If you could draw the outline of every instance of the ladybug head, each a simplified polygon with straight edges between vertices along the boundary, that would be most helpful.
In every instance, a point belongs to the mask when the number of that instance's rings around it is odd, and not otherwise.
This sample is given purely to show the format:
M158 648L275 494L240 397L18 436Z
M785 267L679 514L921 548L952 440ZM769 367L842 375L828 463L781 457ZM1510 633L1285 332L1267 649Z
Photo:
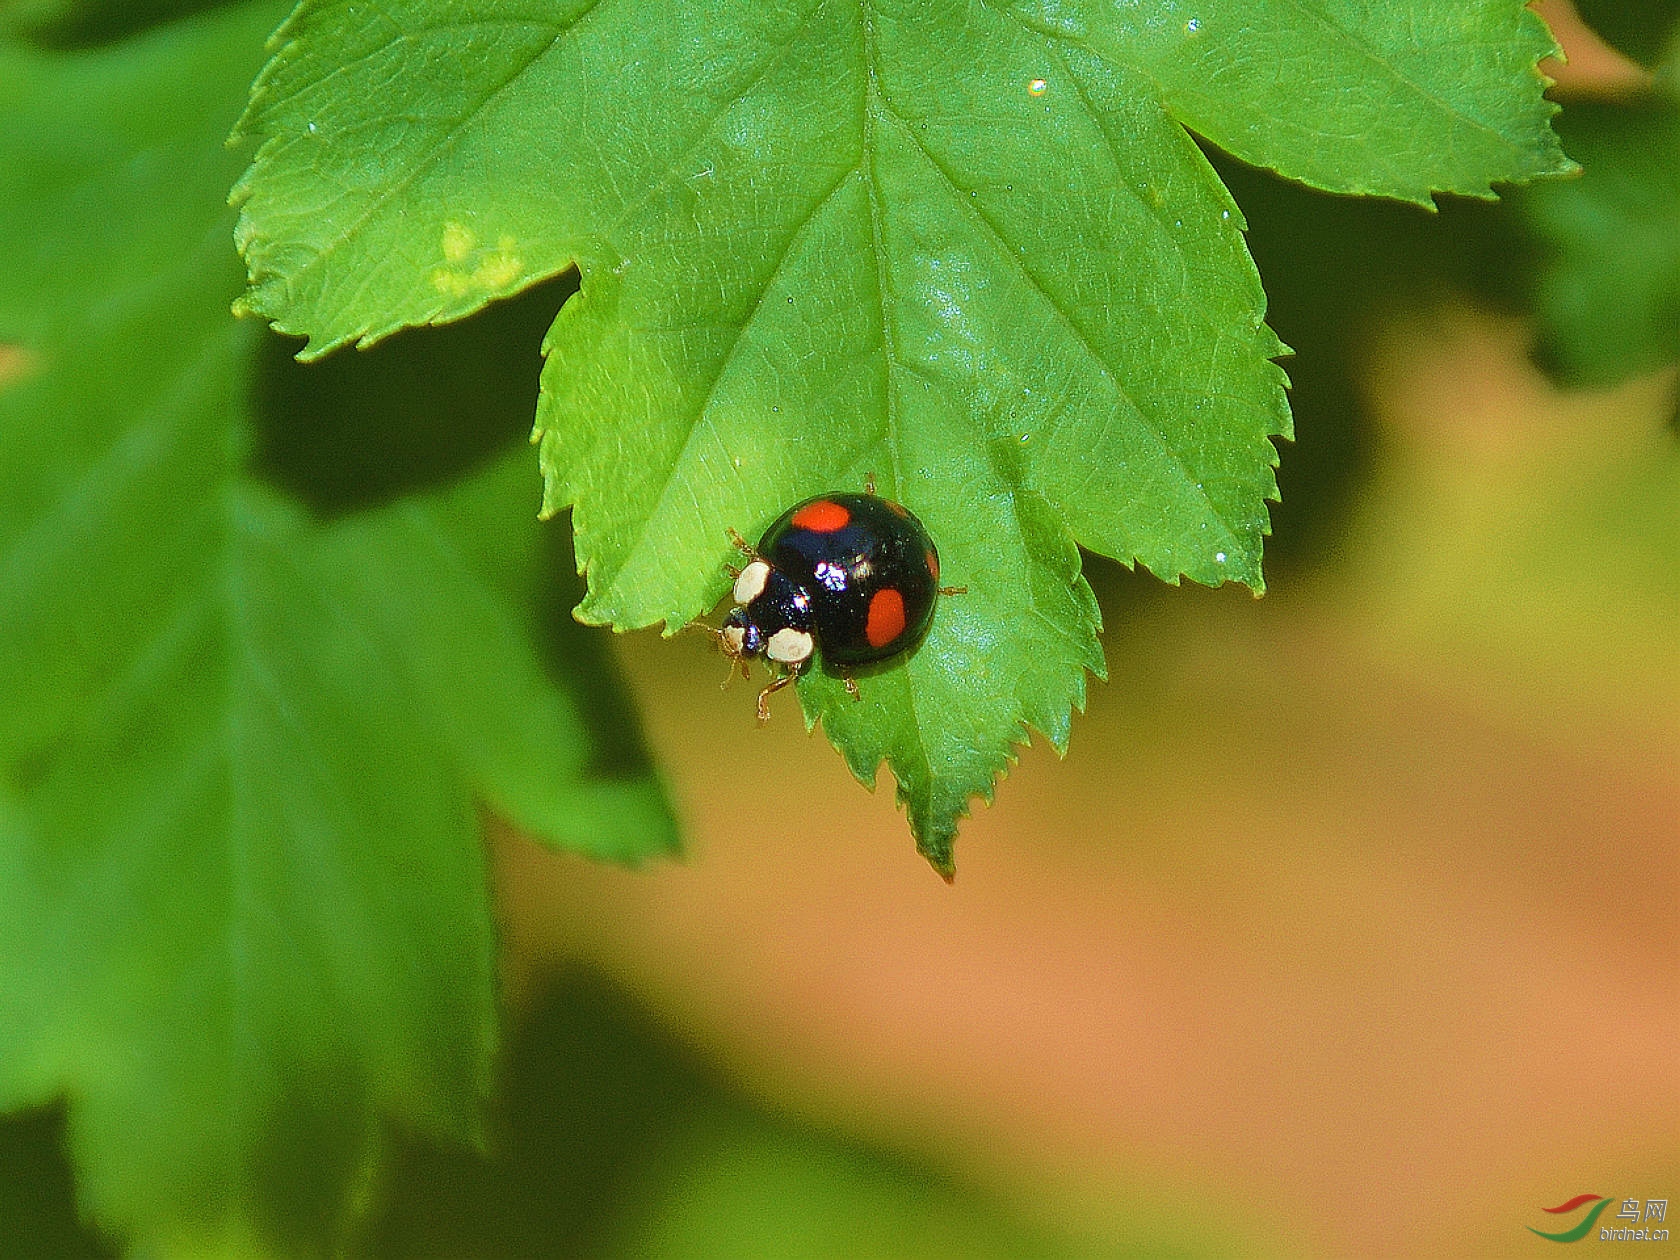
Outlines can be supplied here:
M814 639L809 631L777 617L775 625L762 625L748 606L737 606L727 616L718 636L723 652L734 660L743 661L760 656L798 672L809 662L814 650Z
M746 606L736 606L726 617L723 628L719 633L719 640L724 652L733 659L748 659L762 655L765 647L765 634L753 621Z
M760 558L747 566L738 577L732 594L736 604L718 632L720 646L733 660L744 662L759 655L796 672L804 667L814 652L811 599L804 589Z

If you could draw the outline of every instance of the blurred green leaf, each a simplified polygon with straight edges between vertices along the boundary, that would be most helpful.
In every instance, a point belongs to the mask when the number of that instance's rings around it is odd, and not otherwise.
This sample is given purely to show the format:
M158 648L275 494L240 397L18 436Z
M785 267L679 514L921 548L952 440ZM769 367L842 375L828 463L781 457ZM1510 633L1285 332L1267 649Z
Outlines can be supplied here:
M62 21L75 10L75 0L0 0L0 37L32 37L42 30Z
M977 1195L874 1152L852 1148L817 1133L795 1130L744 1111L714 1106L703 1109L663 1149L651 1175L640 1217L627 1229L614 1255L668 1260L728 1257L751 1260L791 1256L842 1259L916 1257L922 1260L1095 1255L1096 1249L1029 1229ZM1196 1255L1192 1248L1151 1251L1151 1255Z
M9 1254L58 1260L97 1260L118 1254L111 1245L78 1221L70 1167L63 1151L63 1117L59 1108L34 1110L13 1116L0 1116L0 1236Z
M344 597L340 561L375 566L382 557L323 550L293 513L264 494L227 489L214 507L226 520L218 548L162 602L171 620L68 731L26 753L18 839L7 847L0 883L0 1103L17 1107L67 1092L83 1200L97 1219L151 1247L241 1249L265 1238L310 1251L327 1247L378 1144L380 1113L440 1138L473 1135L494 1036L489 915L469 799L433 742L404 715L406 697Z
M369 9L346 0L308 0L289 23L241 126L263 142L237 193L250 311L310 340L307 356L419 322L451 319L576 262L584 284L553 326L538 420L550 512L573 506L578 561L590 580L580 617L625 628L690 621L724 593L728 527L751 535L800 496L876 480L926 520L963 599L945 601L920 651L864 679L865 704L852 705L833 674L811 673L800 696L865 781L887 760L923 852L949 874L955 821L1035 727L1061 749L1088 670L1101 673L1096 610L1074 544L1176 580L1260 582L1260 555L1276 457L1269 439L1290 429L1263 298L1241 239L1242 217L1182 127L1310 183L1420 200L1565 169L1533 65L1553 47L1541 21L1514 0L1374 6L1165 5L1141 19L1095 3L929 4L894 12L840 4L668 0L630 15L576 0L545 19L501 0L463 16L443 0Z
M260 333L228 316L240 280L223 193L239 162L221 143L280 8L264 2L228 8L94 54L64 55L0 47L0 343L9 343L0 399L0 783L0 1109L69 1099L68 1133L84 1210L143 1249L325 1251L343 1232L392 1121L442 1141L475 1137L495 1039L491 929L475 795L537 834L600 855L630 859L671 847L671 824L656 786L644 776L601 781L578 703L553 681L534 647L535 490L517 453L456 485L322 523L245 472Z
M1606 385L1680 359L1680 103L1655 95L1637 101L1610 103L1584 101L1573 104L1561 120L1564 136L1586 169L1580 179L1524 190L1518 207L1545 250L1535 294L1544 357L1569 384Z
M1156 1186L1142 1186L1113 1208L1046 1224L1047 1210L1031 1213L916 1159L763 1109L720 1080L678 1034L593 970L567 970L512 1031L487 1153L438 1151L407 1143L392 1172L390 1195L357 1241L354 1253L393 1258L420 1256L844 1257L1178 1255L1281 1255L1269 1234L1220 1203L1174 1197Z
M1654 67L1668 53L1672 53L1675 39L1680 33L1680 0L1576 0L1576 10L1601 38L1635 60L1648 67Z
M502 815L532 835L600 858L633 861L676 848L673 825L658 783L645 775L602 777L587 773L596 760L594 740L572 696L554 685L530 645L537 633L526 601L513 598L540 562L528 454L520 449L465 482L376 511L354 515L316 535L323 554L323 575L361 619L361 630L379 649L369 672L390 671L402 684L402 712L431 736L473 787Z
M570 970L548 982L511 1026L483 1150L466 1151L405 1140L395 1150L384 1196L356 1240L352 1253L403 1260L414 1256L597 1257L605 1255L643 1181L643 1172L699 1106L710 1105L721 1091L692 1051L605 977L591 970Z
M26 38L50 47L86 47L123 38L158 23L173 20L230 2L230 0L0 0L0 38Z

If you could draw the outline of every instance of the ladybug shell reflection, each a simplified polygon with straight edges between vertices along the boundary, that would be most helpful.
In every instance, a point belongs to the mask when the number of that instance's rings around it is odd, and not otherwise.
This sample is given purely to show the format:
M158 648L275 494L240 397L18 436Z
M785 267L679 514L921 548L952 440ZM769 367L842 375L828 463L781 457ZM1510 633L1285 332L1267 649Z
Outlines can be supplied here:
M840 493L817 496L793 506L768 528L758 546L758 558L744 570L734 592L739 606L726 622L741 632L741 655L765 654L798 670L810 653L805 636L810 634L827 662L840 666L861 665L889 658L914 646L927 631L939 591L939 560L934 546L923 524L903 505L869 494Z

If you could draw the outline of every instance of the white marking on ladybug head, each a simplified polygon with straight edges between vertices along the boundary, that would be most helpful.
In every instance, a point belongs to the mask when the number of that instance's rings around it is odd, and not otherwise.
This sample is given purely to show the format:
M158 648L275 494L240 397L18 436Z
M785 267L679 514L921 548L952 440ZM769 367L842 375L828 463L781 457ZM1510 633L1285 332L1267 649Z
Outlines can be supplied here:
M733 587L732 598L737 605L745 605L750 603L760 595L764 589L771 571L770 565L762 560L754 560L745 567L737 577Z
M811 658L814 646L812 636L807 632L791 628L783 628L771 636L767 644L765 654L770 660L789 665L797 665Z
M742 651L745 632L742 627L732 626L723 629L720 636L724 651L732 657L738 657L742 655Z

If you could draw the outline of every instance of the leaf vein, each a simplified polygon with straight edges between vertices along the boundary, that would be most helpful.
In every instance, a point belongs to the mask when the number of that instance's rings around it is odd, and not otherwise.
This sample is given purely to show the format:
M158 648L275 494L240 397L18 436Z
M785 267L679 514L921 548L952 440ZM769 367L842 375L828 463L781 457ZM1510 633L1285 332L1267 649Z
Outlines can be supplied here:
M675 472L683 457L691 447L702 422L712 426L708 413L718 389L744 343L747 332L761 310L769 293L797 248L798 241L854 173L849 169L841 172L838 178L794 227L789 235L787 248L780 253L750 309L738 323L732 325L735 335L708 382L705 394L690 416L683 442L664 481L659 498L650 510L642 514L639 529L625 551L626 563L645 545L650 527L668 501L676 481ZM703 507L696 501L696 511L703 516ZM732 462L726 461L727 466L733 468Z
M982 228L985 235L1009 265L1046 304L1070 336L1113 389L1121 404L1139 418L1141 430L1154 438L1161 453L1182 478L1184 487L1203 503L1211 515L1231 531L1231 527L1199 483L1180 454L1120 381L1115 368L1109 364L1078 323L1018 256L989 215L971 199L960 196L960 188L952 174L920 140L904 119L883 104L883 110L892 116L900 131L925 158L929 166L952 194L952 202ZM1081 101L1089 106L1081 92Z
M648 180L646 190L640 199L626 207L612 223L612 228L617 229L641 211L682 167L704 140L712 134L720 120L745 98L786 60L799 36L810 24L818 9L813 6L801 20L790 27L786 39L766 50L769 54L749 80L730 97L724 99L707 119L692 143L678 153L659 176Z

